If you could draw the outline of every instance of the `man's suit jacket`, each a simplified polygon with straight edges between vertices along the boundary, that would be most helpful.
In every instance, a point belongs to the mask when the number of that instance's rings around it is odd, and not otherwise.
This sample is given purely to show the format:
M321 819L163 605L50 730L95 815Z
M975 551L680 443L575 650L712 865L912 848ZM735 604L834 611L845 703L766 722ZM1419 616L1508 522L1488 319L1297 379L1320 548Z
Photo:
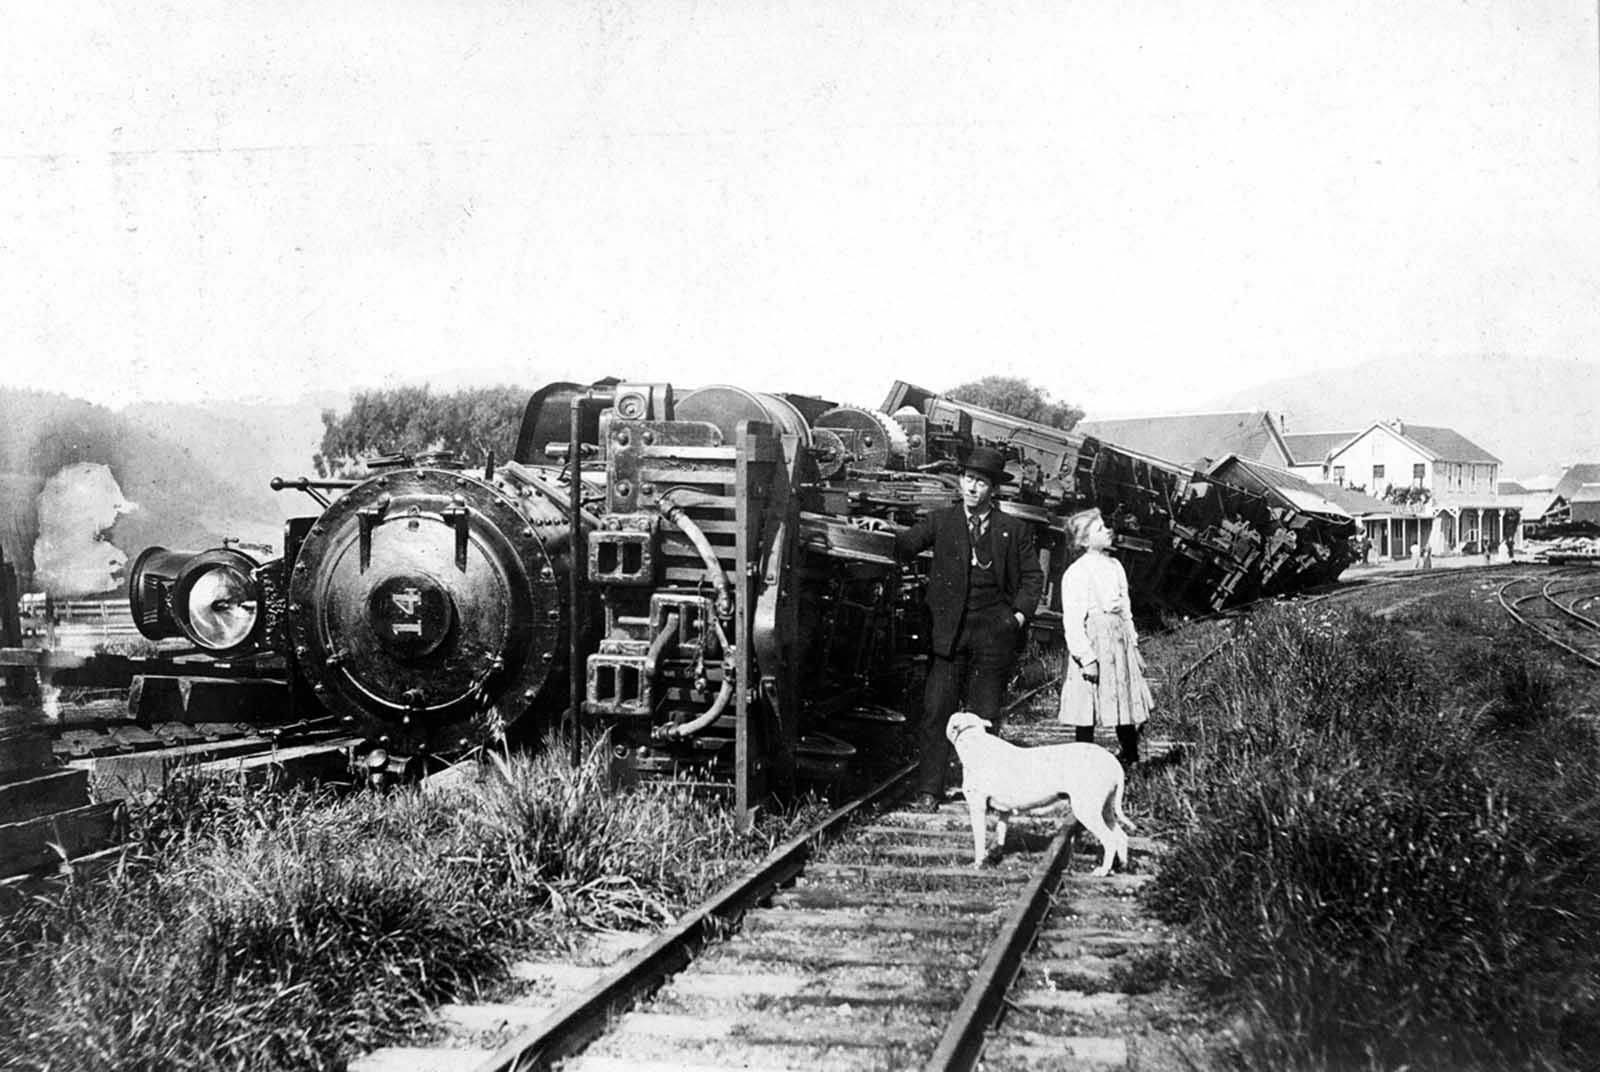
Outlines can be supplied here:
M930 513L897 537L897 547L902 555L915 555L931 547L933 554L926 599L932 615L932 648L935 654L947 657L952 653L966 603L971 542L964 508L959 505ZM1022 613L1026 622L1033 617L1043 589L1043 577L1030 524L1002 513L997 505L991 510L987 535L1001 596L1012 610Z

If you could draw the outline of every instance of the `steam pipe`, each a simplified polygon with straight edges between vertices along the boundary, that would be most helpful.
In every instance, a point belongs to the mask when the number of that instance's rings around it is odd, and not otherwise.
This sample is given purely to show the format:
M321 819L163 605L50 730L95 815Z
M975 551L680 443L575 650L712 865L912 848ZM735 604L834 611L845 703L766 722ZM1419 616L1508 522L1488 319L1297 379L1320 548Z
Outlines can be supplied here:
M659 739L679 739L697 734L712 724L723 712L732 696L735 683L735 662L730 644L720 622L713 618L711 623L716 633L721 649L725 653L724 664L724 677L717 695L705 712L688 722L673 726L659 727L652 732L653 737Z
M717 694L706 711L692 720L682 724L665 726L656 731L654 735L666 739L679 739L697 734L714 723L727 707L733 695L734 683L732 673L727 673L724 678Z
M643 670L644 677L649 680L654 678L661 654L677 632L680 621L680 614L673 612L668 614L659 633L654 637L648 650Z
M684 494L683 489L674 488L661 495L658 501L658 508L665 518L681 530L695 546L706 566L708 578L716 589L716 612L719 618L730 618L734 609L734 596L732 588L709 540L675 497Z

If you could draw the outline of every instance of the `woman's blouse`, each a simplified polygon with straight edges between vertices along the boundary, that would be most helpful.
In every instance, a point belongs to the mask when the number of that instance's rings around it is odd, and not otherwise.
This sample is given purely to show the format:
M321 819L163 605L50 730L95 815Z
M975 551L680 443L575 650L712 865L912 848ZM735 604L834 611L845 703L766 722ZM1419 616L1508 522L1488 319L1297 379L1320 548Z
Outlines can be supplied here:
M1063 627L1069 654L1081 664L1095 658L1086 629L1086 620L1093 613L1112 613L1122 618L1127 628L1129 643L1137 642L1137 634L1134 627L1125 570L1119 561L1104 552L1088 551L1071 564L1064 573L1062 593Z

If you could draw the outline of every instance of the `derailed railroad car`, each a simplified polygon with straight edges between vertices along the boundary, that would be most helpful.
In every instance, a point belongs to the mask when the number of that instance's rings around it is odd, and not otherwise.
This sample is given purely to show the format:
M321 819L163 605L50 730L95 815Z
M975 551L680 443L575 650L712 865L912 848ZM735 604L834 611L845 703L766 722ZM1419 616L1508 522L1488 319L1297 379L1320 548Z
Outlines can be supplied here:
M959 463L977 443L1001 448L1020 479L1004 486L999 508L1036 524L1047 576L1058 578L1070 555L1063 517L1085 506L1100 506L1114 529L1138 602L1190 613L1336 576L1350 552L1336 518L1301 509L1245 479L1203 474L897 383L878 410L718 385L678 393L667 383L552 384L532 394L511 461L470 471L439 454L380 459L361 480L274 482L313 494L320 512L288 522L283 556L262 563L234 548L188 554L155 548L140 555L130 575L130 602L141 631L152 639L181 636L218 659L256 661L264 679L279 682L291 718L342 722L366 740L357 763L373 780L410 775L439 757L510 735L532 740L556 726L606 731L621 775L673 774L727 785L743 810L803 777L840 775L862 749L877 748L916 705L924 641L923 562L896 559L893 534L933 509L956 503Z

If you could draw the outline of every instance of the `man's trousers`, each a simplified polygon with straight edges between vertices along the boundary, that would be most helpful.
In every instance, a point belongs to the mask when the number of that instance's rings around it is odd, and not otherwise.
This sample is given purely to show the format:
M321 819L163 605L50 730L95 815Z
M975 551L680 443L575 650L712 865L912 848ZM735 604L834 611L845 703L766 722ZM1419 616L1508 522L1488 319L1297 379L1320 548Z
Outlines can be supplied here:
M949 716L957 710L968 710L997 724L1003 692L1015 661L1019 629L1011 611L1003 606L987 611L965 616L950 657L932 655L927 678L923 718L919 733L919 760L918 791L942 796L951 747L945 732Z

